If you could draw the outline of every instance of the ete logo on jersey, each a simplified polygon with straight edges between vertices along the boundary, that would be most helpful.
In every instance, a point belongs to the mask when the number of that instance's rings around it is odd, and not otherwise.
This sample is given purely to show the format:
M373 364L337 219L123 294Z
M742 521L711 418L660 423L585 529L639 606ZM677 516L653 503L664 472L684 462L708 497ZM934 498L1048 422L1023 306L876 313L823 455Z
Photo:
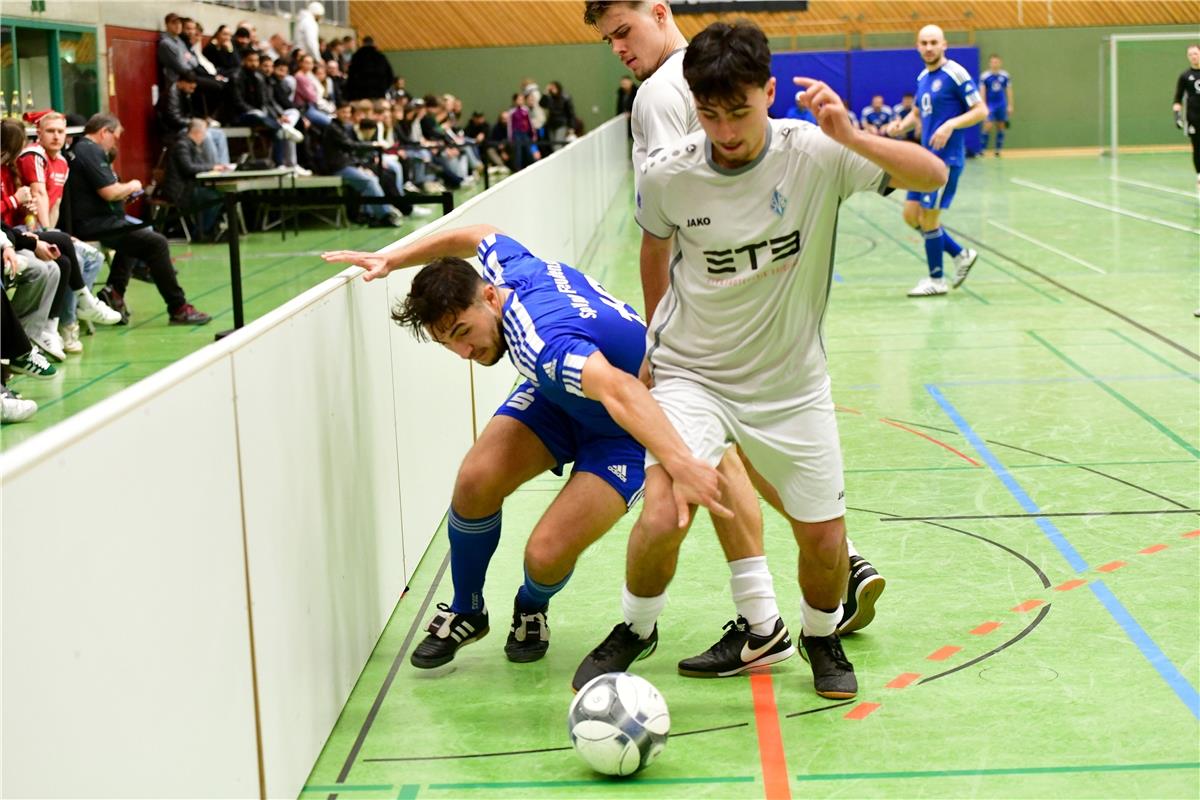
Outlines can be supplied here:
M706 270L711 274L725 274L738 272L737 256L743 253L749 254L747 260L751 272L761 267L759 250L768 248L771 262L783 260L798 253L800 249L800 234L798 229L786 235L748 244L732 249L702 251L710 266Z

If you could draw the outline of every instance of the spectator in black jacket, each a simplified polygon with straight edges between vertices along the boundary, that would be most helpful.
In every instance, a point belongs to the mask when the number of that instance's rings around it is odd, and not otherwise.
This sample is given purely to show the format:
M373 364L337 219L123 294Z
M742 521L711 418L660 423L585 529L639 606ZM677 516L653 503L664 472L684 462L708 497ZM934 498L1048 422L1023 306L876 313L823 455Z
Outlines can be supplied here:
M240 66L240 57L233 47L231 31L227 26L221 24L202 51L205 57L216 67L218 74L228 79L236 73Z
M192 120L196 118L205 119L194 106L196 96L197 84L190 72L181 76L161 94L156 110L163 139L167 146L177 138L185 135ZM227 139L224 132L219 128L206 125L205 147L210 161L214 164L228 164L230 160Z
M546 109L547 113L545 126L548 140L543 144L547 154L563 147L568 139L573 137L575 110L571 96L565 93L560 82L551 80L546 87L546 92L539 101L542 108Z
M233 110L238 123L263 126L275 132L274 158L277 164L295 167L296 163L296 143L303 140L303 135L295 126L300 116L297 110L280 108L259 69L259 54L252 49L242 53L242 65L231 81Z
M171 146L167 164L166 174L160 189L162 196L186 213L194 215L197 219L198 239L207 239L214 228L220 212L219 193L212 188L195 185L195 175L212 170L221 171L227 168L227 164L216 164L205 150L205 139L208 126L203 118L195 117L190 120L184 135L179 137Z
M377 149L376 145L366 142L359 142L351 129L353 110L350 103L344 102L337 107L335 119L324 130L322 137L322 149L325 161L325 173L342 177L359 194L368 198L384 197L384 193L379 179L366 165ZM402 213L390 204L372 203L362 205L362 211L368 218L373 226L400 226L405 221ZM411 212L412 207L409 203L407 209Z
M363 99L377 99L384 98L394 83L394 72L386 56L376 48L371 37L365 37L361 46L355 52L350 61L345 89L346 99L352 100Z

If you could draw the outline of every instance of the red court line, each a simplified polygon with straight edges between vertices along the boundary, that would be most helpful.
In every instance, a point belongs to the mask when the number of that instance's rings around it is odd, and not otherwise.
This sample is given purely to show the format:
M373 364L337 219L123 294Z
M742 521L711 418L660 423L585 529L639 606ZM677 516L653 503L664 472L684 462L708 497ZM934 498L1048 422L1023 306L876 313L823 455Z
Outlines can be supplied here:
M888 688L893 688L898 689L907 687L921 676L917 673L903 673L885 685Z
M1168 548L1168 545L1160 543L1145 548L1137 552L1140 554L1152 554Z
M1037 599L1030 599L1010 609L1015 612L1022 613L1029 611L1042 605L1044 601Z
M951 452L975 466L980 467L979 463L967 455L947 444L922 432L913 429L901 424L885 418L880 418L881 422L908 432L925 439Z
M1195 538L1200 537L1200 529L1181 534L1185 538Z
M771 675L767 673L750 674L760 758L764 781L764 793L766 800L791 800L788 772L781 734Z
M843 717L849 720L858 720L867 717L881 706L881 704L868 702L861 702Z
M1068 591L1086 584L1088 582L1083 579L1072 579L1053 588L1057 591Z
M928 656L926 660L941 661L946 660L961 650L963 648L956 646L944 646Z
M1126 562L1117 560L1100 566L1096 568L1099 571L1107 573L1112 572L1126 565Z
M970 631L971 634L976 635L986 635L1001 626L1001 623L993 621L989 621L982 624L976 628Z
M835 405L835 411L839 411L843 412L850 413L857 415L861 415L863 413L861 411L847 407L838 405Z

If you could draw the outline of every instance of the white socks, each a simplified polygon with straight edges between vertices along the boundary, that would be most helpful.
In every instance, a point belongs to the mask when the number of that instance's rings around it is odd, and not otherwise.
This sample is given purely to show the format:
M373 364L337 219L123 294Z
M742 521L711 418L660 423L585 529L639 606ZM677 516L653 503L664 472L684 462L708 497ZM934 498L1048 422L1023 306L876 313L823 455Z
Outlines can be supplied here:
M832 635L841 620L843 608L839 606L834 612L827 612L814 608L802 596L801 603L804 635L822 637Z
M625 585L622 592L622 610L625 621L634 633L643 639L648 639L653 632L657 620L666 605L667 599L666 592L653 597L640 597L633 595Z
M775 622L779 617L772 577L768 569L765 556L757 556L728 562L731 573L730 584L731 594L739 615L746 619L754 633L758 635L768 635L774 630Z
M854 546L851 540L847 537L845 538L846 544L849 556L858 556L860 555Z

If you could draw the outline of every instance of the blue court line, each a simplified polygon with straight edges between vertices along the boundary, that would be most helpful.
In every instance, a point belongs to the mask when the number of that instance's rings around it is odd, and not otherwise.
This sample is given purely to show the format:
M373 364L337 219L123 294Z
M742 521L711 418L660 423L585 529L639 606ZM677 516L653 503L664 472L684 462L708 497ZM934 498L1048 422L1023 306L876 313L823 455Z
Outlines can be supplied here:
M1110 590L1100 579L1089 583L1089 587L1108 611L1155 669L1193 714L1195 718L1200 719L1200 695L1183 676Z
M842 275L835 271L833 274L833 280L838 283L844 283L845 281Z
M1196 718L1200 720L1200 695L1101 580L1089 581L1089 586L1105 608L1143 655ZM1036 503L1012 476L955 408L933 384L926 384L925 388L994 473L1028 513L1041 513ZM1088 570L1089 565L1048 518L1036 516L1035 520L1047 537L1078 573Z
M1038 506L964 419L933 384L926 384L926 388L950 419L1027 513L1036 514L1041 512ZM1083 572L1090 568L1086 562L1048 518L1038 516L1035 521L1049 540L1055 546L1076 572Z

